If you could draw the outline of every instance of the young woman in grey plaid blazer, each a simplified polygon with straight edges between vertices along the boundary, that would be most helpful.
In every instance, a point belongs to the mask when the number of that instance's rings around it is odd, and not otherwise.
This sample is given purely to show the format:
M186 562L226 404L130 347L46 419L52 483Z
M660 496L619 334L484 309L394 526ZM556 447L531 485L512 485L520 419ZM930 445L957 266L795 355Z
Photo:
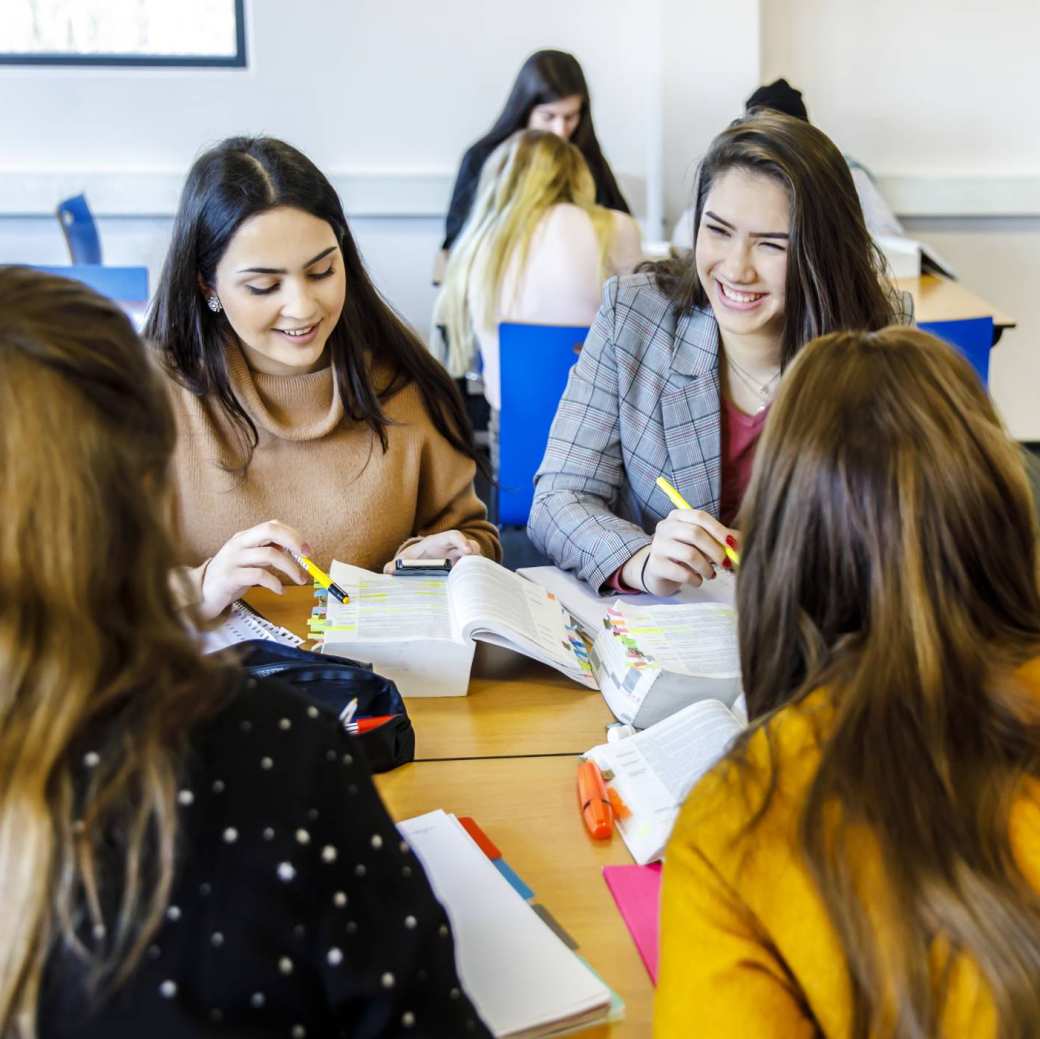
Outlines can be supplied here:
M715 577L716 566L728 566L723 545L739 540L733 525L746 486L759 433L784 370L801 346L816 336L843 329L878 329L900 316L899 298L882 280L883 261L867 231L848 167L837 148L818 128L780 113L760 110L735 121L714 140L700 166L695 202L695 249L691 255L644 266L641 273L608 280L599 311L560 402L540 469L528 528L532 541L561 567L574 572L594 588L640 589L662 596ZM654 481L665 475L692 507L675 510Z

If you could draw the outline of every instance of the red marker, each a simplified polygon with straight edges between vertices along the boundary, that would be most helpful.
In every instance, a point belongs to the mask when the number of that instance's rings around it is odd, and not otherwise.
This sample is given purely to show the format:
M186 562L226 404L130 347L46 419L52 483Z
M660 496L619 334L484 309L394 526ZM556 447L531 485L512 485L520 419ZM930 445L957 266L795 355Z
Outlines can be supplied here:
M613 809L599 768L594 761L586 760L579 765L577 781L579 806L586 826L594 839L605 840L610 838L613 827Z
M394 716L376 716L365 718L361 718L345 725L346 730L353 734L363 734L381 726L393 720Z

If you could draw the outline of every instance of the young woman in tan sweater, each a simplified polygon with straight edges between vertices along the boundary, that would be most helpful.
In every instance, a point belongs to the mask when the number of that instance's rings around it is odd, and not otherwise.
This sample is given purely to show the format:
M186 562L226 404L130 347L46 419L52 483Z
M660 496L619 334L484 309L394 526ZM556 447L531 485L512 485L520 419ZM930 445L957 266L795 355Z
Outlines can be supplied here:
M279 591L285 578L303 583L307 578L288 553L307 553L326 566L333 557L369 568L383 567L397 555L433 558L479 553L497 559L501 552L496 532L473 488L475 453L463 406L449 377L376 291L366 272L334 188L312 162L286 143L269 138L231 138L199 157L189 174L174 225L173 239L144 334L159 348L180 435L173 462L182 550L203 615L213 617L246 589L257 584Z

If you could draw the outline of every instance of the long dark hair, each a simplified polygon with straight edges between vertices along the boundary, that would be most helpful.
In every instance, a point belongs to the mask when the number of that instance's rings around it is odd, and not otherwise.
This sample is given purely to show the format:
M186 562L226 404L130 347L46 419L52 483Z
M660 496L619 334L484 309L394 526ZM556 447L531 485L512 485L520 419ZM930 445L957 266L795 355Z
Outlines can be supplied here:
M884 260L867 230L848 166L838 149L823 132L807 123L776 111L760 109L736 120L714 139L699 167L695 199L694 242L700 228L705 200L716 177L730 169L741 169L771 177L783 185L789 198L791 217L781 363L786 366L801 346L817 336L844 329L876 330L897 320L901 312L895 292L883 286ZM698 278L692 253L642 265L639 269L653 271L658 287L671 298L678 312L709 304Z
M3 939L0 943L0 1036L32 1036L48 955L61 946L82 960L90 993L104 993L130 976L161 921L173 882L177 841L176 783L191 725L221 707L231 679L218 663L200 656L179 609L169 593L175 546L162 518L170 513L169 466L177 432L160 375L121 309L81 284L25 268L0 268L0 473L0 762L0 874L4 879Z
M283 141L264 137L234 137L205 152L192 166L183 190L158 290L145 327L145 336L161 348L167 369L190 391L199 396L215 396L230 419L243 432L244 470L258 441L255 424L232 392L225 359L225 344L232 331L225 316L208 311L198 281L212 285L216 267L237 230L246 219L277 206L293 207L326 222L333 230L344 256L347 290L342 315L329 337L327 348L346 415L371 427L386 451L388 420L381 403L413 381L436 428L455 449L477 461L472 432L461 398L450 378L372 285L347 223L339 198L329 181L305 155ZM393 376L385 389L374 385L372 363L387 365Z
M475 146L480 151L491 151L515 132L526 128L532 110L540 105L578 94L583 100L579 121L570 141L580 149L597 185L597 204L626 213L630 210L604 157L593 126L588 87L579 62L571 53L555 50L540 50L528 57L518 73L504 107L492 127Z
M846 957L853 1000L853 1035L937 1035L953 964L962 954L977 965L992 994L1001 1037L1034 1035L1040 1015L1040 900L1017 865L1009 832L1013 804L1040 778L1040 706L1013 671L1040 651L1037 520L1019 446L1006 435L973 369L952 348L918 330L894 327L874 333L844 331L807 345L782 384L757 451L752 479L738 522L744 538L737 590L742 670L753 734L765 733L771 766L769 777L749 777L748 734L734 752L742 788L766 791L751 831L780 787L774 713L819 691L826 701L806 708L816 718L832 717L820 740L820 761L805 796L797 838ZM946 967L932 976L934 941L949 943ZM863 867L864 834L878 855Z

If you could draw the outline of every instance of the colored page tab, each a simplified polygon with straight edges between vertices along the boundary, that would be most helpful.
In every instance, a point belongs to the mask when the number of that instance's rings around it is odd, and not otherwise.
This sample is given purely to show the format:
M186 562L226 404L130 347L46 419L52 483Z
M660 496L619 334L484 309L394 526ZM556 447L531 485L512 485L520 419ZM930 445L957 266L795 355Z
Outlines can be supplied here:
M492 860L493 864L517 892L521 895L524 900L530 900L534 895L533 891L508 864L504 859L500 858Z
M661 869L660 862L646 866L630 865L603 867L605 881L634 940L638 951L655 986L657 979L659 952L659 932Z
M562 926L544 905L532 903L531 907L543 920L558 937L572 950L578 949L578 945L576 941Z
M477 824L473 818L459 816L458 821L490 860L502 859L502 853Z

